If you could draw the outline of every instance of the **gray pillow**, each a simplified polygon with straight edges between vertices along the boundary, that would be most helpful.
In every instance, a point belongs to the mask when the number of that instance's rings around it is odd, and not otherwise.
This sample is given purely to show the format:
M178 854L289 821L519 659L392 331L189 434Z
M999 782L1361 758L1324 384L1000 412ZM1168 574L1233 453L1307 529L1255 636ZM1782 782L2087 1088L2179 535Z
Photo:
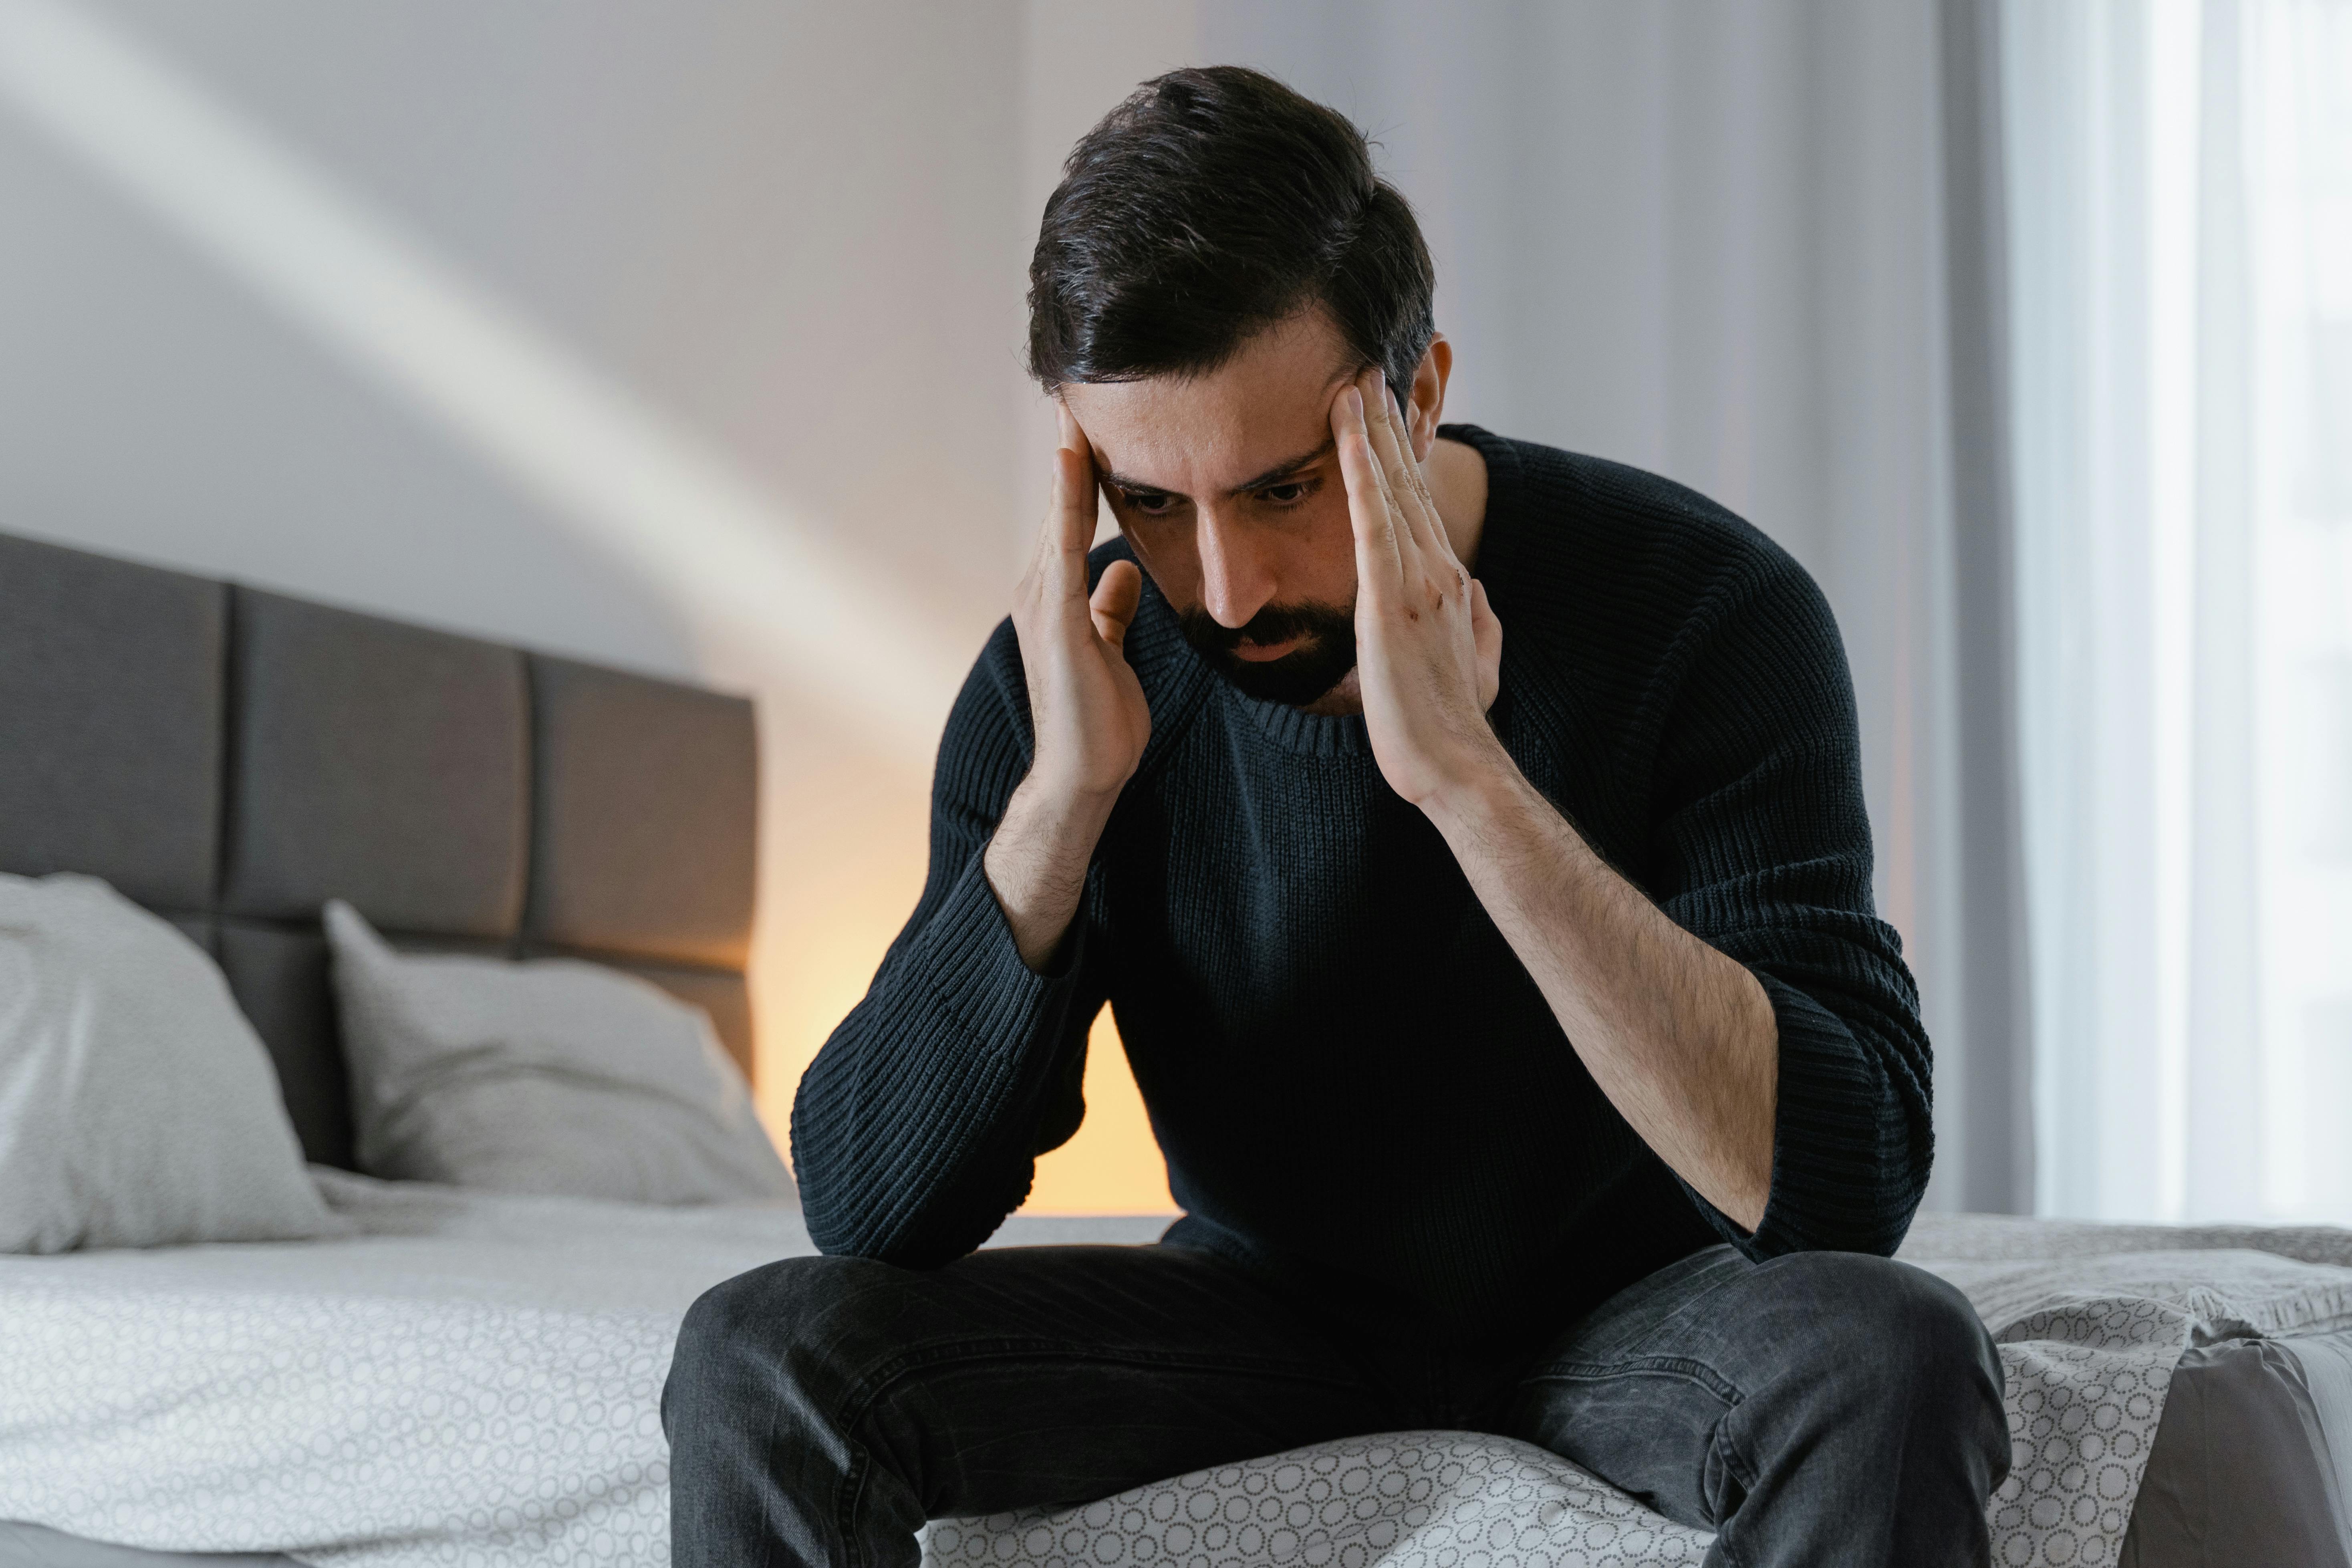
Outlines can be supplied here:
M267 1050L236 1005L218 966L182 932L91 877L63 873L37 879L0 874L0 1251L20 1253L208 1242L286 1240L349 1234L351 1226L327 1208L308 1173Z
M370 1175L487 1189L656 1204L792 1202L791 1177L754 1115L746 1083L719 1044L707 1015L639 978L581 961L403 954L393 950L349 904L335 900L324 910L352 1093L358 1163Z

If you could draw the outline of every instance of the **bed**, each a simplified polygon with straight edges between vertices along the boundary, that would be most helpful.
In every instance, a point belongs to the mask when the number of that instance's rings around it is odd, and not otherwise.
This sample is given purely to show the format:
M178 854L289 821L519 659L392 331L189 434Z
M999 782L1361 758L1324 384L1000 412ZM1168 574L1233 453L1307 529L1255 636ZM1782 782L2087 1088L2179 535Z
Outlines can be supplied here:
M555 1568L666 1563L667 1468L655 1403L678 1319L700 1289L751 1265L809 1249L795 1215L772 1208L678 1209L482 1194L358 1175L318 907L342 896L410 950L582 956L627 970L709 1009L729 1047L748 1062L747 954L754 842L754 715L740 699L0 535L0 872L98 874L213 952L270 1051L289 1111L323 1194L356 1229L347 1239L0 1258L0 1563L97 1567L192 1562ZM2330 1229L2185 1230L1923 1215L1904 1254L1967 1289L2001 1342L2017 1463L1992 1508L1997 1562L2169 1567L2211 1562L2352 1565L2352 1234ZM1173 1479L1075 1509L932 1525L928 1563L1696 1563L1708 1542L1539 1449L1474 1434L1382 1434ZM990 1244L1150 1240L1160 1221L1014 1219Z

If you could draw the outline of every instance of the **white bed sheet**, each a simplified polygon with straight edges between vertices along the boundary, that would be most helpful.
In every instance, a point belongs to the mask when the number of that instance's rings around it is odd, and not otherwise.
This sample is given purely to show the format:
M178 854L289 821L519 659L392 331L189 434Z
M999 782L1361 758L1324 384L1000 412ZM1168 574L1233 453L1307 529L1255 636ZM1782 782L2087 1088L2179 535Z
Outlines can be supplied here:
M678 1318L707 1285L762 1262L811 1250L795 1214L775 1209L671 1210L401 1187L322 1172L330 1200L368 1233L358 1240L1 1259L0 1517L159 1550L279 1552L324 1566L653 1567L667 1562L667 1463L656 1405ZM2189 1344L2235 1334L2311 1333L2352 1326L2352 1234L2336 1231L2185 1231L1923 1218L1905 1253L1966 1289L2002 1344L2017 1459L1992 1510L1998 1563L2115 1562L2174 1365ZM930 1562L1245 1563L1657 1564L1697 1562L1708 1537L1667 1522L1541 1449L1458 1433L1358 1439L1156 1484L1089 1507L934 1526L926 1551ZM1013 1221L995 1242L1150 1239L1161 1221Z
M330 1204L368 1233L357 1240L0 1258L0 1516L140 1548L210 1552L281 1552L314 1563L385 1568L476 1563L489 1568L645 1568L667 1562L667 1467L657 1403L679 1320L709 1285L772 1259L813 1252L795 1209L752 1207L671 1209L399 1185L316 1169ZM1165 1220L1043 1221L1015 1218L993 1241L1149 1241Z

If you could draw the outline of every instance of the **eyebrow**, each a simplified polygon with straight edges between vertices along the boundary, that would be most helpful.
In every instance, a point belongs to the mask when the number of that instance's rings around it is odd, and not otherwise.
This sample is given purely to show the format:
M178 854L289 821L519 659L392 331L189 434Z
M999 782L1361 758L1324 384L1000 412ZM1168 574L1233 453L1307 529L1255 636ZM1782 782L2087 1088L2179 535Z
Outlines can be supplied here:
M1298 472L1314 465L1336 451L1336 439L1328 436L1315 449L1278 464L1229 490L1227 496L1238 496L1287 482ZM1166 488L1131 478L1113 471L1101 475L1102 482L1123 491L1161 495L1177 494Z

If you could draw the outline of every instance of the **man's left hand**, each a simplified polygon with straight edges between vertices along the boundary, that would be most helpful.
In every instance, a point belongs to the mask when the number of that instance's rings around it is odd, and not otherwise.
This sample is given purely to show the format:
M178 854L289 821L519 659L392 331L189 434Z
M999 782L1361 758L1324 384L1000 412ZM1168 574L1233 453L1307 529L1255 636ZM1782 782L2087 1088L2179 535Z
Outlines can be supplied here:
M1601 1092L1660 1157L1736 1225L1751 1231L1761 1223L1769 1200L1777 1112L1779 1025L1771 1001L1754 973L1674 923L1644 893L1608 865L1517 769L1485 719L1496 690L1502 628L1454 552L1377 370L1339 391L1330 416L1352 514L1358 580L1355 617L1361 700L1378 764L1391 786L1426 813L1447 840L1475 892L1535 982Z
M1391 789L1426 811L1444 794L1508 763L1485 717L1497 692L1502 629L1483 589L1456 557L1380 369L1368 370L1336 395L1330 419L1353 522L1357 575L1355 622L1361 700L1376 761Z

